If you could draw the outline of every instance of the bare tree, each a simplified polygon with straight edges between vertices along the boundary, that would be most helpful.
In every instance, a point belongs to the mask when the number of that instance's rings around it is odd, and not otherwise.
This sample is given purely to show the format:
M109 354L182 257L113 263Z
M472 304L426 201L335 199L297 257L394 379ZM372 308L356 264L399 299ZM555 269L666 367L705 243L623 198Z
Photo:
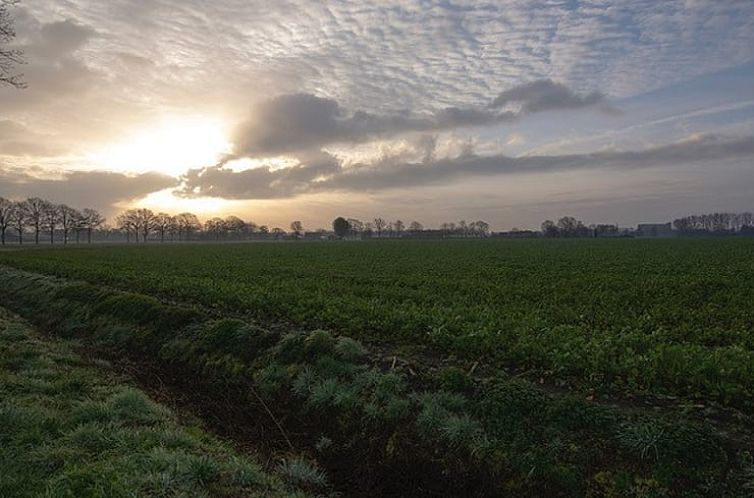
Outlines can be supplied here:
M126 233L127 241L130 244L131 233L135 233L135 240L138 244L138 222L135 210L132 209L120 214L116 218L116 225L118 228Z
M304 229L301 221L294 221L290 224L290 228L297 238L301 237L303 233Z
M481 220L477 220L469 224L470 232L476 237L485 237L489 236L490 228L489 224Z
M214 234L215 240L219 240L221 235L226 231L225 221L222 218L216 217L210 219L205 222L204 227L205 232L207 233Z
M377 232L377 236L381 238L383 232L387 225L387 222L383 219L378 217L373 220L373 223L374 227Z
M143 208L134 210L134 214L138 228L141 233L143 242L146 243L151 232L156 229L156 216L150 209Z
M405 228L405 223L401 220L396 220L393 224L394 229L397 236L400 237Z
M28 217L28 211L25 200L13 203L11 213L12 223L18 234L18 243L23 245L23 237Z
M190 239L192 233L200 229L201 225L197 216L191 213L185 212L187 213L182 213L176 216L176 220L178 225L179 240L182 240L182 235L180 234L185 234L185 238L186 240Z
M38 197L28 198L25 202L27 211L27 223L34 229L35 239L35 244L39 244L39 235L43 225L45 212L48 202Z
M347 221L349 224L352 236L364 232L364 223L357 219L352 218L348 218Z
M7 199L0 197L0 240L2 245L5 245L6 241L6 231L10 226L13 220L14 208L14 204Z
M16 34L13 25L13 20L9 10L18 4L18 0L0 0L0 85L7 85L19 88L23 88L27 85L22 81L22 75L14 74L14 69L16 66L24 63L22 52L16 49L6 47L14 39Z
M47 201L44 208L44 220L45 228L49 230L50 240L50 244L54 244L54 236L56 227L59 222L60 214L60 206L57 205L51 202Z
M409 231L414 232L414 233L423 231L424 229L423 225L420 222L416 221L412 221L409 225Z
M82 212L81 223L82 227L87 230L87 240L91 245L92 239L92 234L93 230L101 226L106 220L98 211L89 208L85 208Z
M248 224L238 217L236 216L227 216L223 223L223 229L238 239L241 239L242 235L253 226L256 228L256 225L252 224Z
M168 214L164 213L158 213L155 218L155 226L156 230L160 233L160 241L163 242L165 241L165 234L169 232L174 223L174 218Z
M67 245L69 233L77 227L80 222L81 214L75 209L64 204L59 206L59 223L63 231L63 243Z

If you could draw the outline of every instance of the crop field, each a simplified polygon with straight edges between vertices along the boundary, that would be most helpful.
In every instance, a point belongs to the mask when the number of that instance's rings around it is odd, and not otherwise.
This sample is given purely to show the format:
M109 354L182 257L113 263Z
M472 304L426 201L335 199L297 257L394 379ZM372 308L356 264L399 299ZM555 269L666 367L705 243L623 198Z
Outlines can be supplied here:
M754 407L754 246L751 240L632 241L386 242L363 244L250 244L89 248L65 251L51 250L0 252L0 262L31 271L78 279L202 305L223 312L248 315L261 320L282 321L309 328L325 328L370 341L386 341L402 345L431 346L459 356L533 370L564 381L577 381L590 387L711 398L732 406Z
M269 433L286 452L294 446L331 473L334 487L347 495L382 496L455 496L432 487L432 483L485 496L753 496L754 484L754 239L676 239L672 240L516 240L170 244L0 251L0 301L44 330L86 341L102 350L151 359L165 372L185 372L199 380L207 391L245 392L253 385L254 397L237 399L273 422ZM343 462L363 460L373 474L363 479L370 491L359 494Z

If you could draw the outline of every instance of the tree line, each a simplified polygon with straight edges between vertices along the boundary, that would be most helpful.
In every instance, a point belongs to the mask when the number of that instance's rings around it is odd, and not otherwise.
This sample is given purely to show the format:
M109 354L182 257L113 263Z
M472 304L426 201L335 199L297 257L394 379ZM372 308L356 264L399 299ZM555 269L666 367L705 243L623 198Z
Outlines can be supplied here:
M698 215L693 215L680 218L673 221L673 227L678 231L685 234L724 234L747 233L754 233L754 214L749 212L737 213L729 213L723 212Z
M353 218L338 217L333 222L333 231L339 238L351 237L366 238L375 237L379 238L386 237L393 237L414 236L422 234L432 234L444 236L465 237L487 237L490 233L490 225L482 220L470 222L463 220L456 222L441 223L439 230L433 229L425 229L422 223L415 221L404 223L401 219L391 222L379 217L366 222Z
M21 201L16 201L0 198L0 240L3 246L8 242L8 233L14 234L18 244L22 244L33 236L34 244L60 242L67 244L72 241L81 242L84 233L86 242L91 243L95 233L100 240L133 242L162 241L276 239L291 238L394 238L424 236L431 237L487 237L490 233L490 225L483 221L443 223L439 229L426 229L422 223L414 221L405 224L402 220L388 221L378 216L370 221L339 217L334 220L331 232L321 228L307 232L300 220L291 222L288 230L244 220L236 216L213 217L202 222L197 215L189 212L173 215L144 208L128 209L115 217L112 225L106 224L106 218L92 208L77 209L36 197Z
M35 245L44 237L54 245L56 232L62 234L62 243L67 244L71 235L75 235L75 240L79 243L81 232L86 233L88 242L91 242L93 232L105 222L105 218L96 210L89 208L79 210L63 204L58 204L36 197L31 198L21 201L13 201L0 197L0 243L5 246L7 233L11 231L16 232L19 244L23 244L26 232L33 232Z
M564 216L556 222L549 220L544 221L541 226L541 231L543 236L553 238L557 237L564 238L589 237L601 237L618 236L622 233L617 225L611 224L592 224L588 226L581 221L571 216Z

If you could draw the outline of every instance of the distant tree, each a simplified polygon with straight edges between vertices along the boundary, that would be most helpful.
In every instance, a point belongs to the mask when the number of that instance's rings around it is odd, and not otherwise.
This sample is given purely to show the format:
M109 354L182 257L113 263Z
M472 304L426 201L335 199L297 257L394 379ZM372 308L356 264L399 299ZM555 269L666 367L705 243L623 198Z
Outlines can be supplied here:
M12 208L11 213L12 223L18 234L18 243L23 245L23 237L28 218L28 208L25 201L20 201L12 204Z
M0 241L2 245L6 245L6 230L10 227L13 220L14 203L4 198L0 197Z
M409 231L415 233L423 231L424 229L423 225L420 222L416 221L412 221L409 225Z
M266 235L270 233L270 230L268 226L266 225L260 225L258 228L259 233Z
M33 197L26 200L25 202L27 214L27 223L33 228L35 237L35 244L39 244L39 235L43 226L45 211L48 203L49 202L37 197Z
M155 229L160 235L160 241L163 242L165 241L165 235L170 232L171 228L174 224L174 218L170 215L166 213L161 213L156 214L154 225L155 225Z
M142 208L135 210L134 214L138 228L141 233L143 242L147 243L150 233L156 229L156 215L150 209Z
M80 221L81 214L75 209L64 204L59 206L58 210L59 214L59 224L63 231L63 243L67 245L70 232L76 229Z
M92 241L92 234L95 229L97 229L105 223L106 219L96 210L90 208L86 208L82 210L81 225L87 233L87 241L90 245Z
M405 228L405 223L401 220L396 220L393 224L394 229L397 236L401 236Z
M363 232L364 232L364 223L358 219L352 218L348 218L347 220L349 224L351 233L354 236Z
M487 237L490 232L490 227L488 223L481 220L477 220L469 224L468 230L473 236L478 237Z
M54 244L54 240L55 230L59 222L60 214L60 206L51 202L47 201L45 205L44 212L44 223L45 227L49 232L50 244Z
M243 235L247 230L250 231L252 225L256 228L255 224L248 224L237 216L228 216L224 221L224 229L230 234L238 239L241 239Z
M274 227L271 231L271 233L275 239L279 239L285 237L286 233L283 229L278 227Z
M552 220L545 220L541 226L541 231L545 237L557 237L559 233L558 227L556 225Z
M342 217L337 217L333 222L333 229L336 235L341 238L346 237L349 233L351 227L349 223L346 219Z
M26 86L20 75L14 73L14 68L18 65L23 64L23 54L19 50L6 48L7 46L15 37L15 31L13 27L13 20L9 9L18 4L18 0L0 0L0 85L6 85L18 88L23 88Z
M116 226L122 231L126 233L127 242L130 242L131 234L135 234L135 242L138 243L138 237L139 229L136 211L137 210L131 209L117 216L116 221Z
M186 240L190 239L193 233L201 229L201 224L197 216L191 213L185 212L176 216L178 227L179 240L182 240L182 236Z
M458 224L458 230L462 237L468 237L469 233L469 227L466 221L467 220L460 220Z
M177 217L173 216L170 216L167 227L167 232L170 236L170 241L174 241L176 237L179 233L180 229Z
M373 220L373 225L375 230L376 230L378 238L382 236L382 232L386 229L387 223L384 219L378 217Z
M571 216L564 216L558 220L557 225L559 235L563 237L583 237L589 235L589 230L581 221Z
M204 229L206 233L214 236L215 240L219 240L221 235L226 232L225 221L221 218L215 217L206 221L204 225Z
M303 233L304 229L301 221L293 221L290 225L291 230L297 238L300 238Z

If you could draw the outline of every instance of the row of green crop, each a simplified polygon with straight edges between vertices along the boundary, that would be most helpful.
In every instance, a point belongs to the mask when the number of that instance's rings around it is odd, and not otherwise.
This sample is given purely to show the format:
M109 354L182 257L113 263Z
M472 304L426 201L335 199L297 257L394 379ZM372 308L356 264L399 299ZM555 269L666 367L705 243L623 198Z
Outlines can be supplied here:
M488 495L545 496L745 496L745 487L754 485L747 453L735 453L709 428L678 419L619 412L573 397L549 397L527 383L501 378L474 380L457 369L442 369L418 380L401 371L383 371L371 364L368 351L356 340L319 331L283 335L236 319L211 320L199 309L165 304L146 296L115 291L83 283L74 283L0 267L0 296L7 305L47 329L66 335L84 338L98 346L149 358L222 389L252 388L269 405L298 444L305 444L322 463L340 462L347 454L353 466L376 481L399 471L412 473L422 487L443 486L444 492L474 491Z
M99 282L265 320L291 322L311 328L327 328L367 341L384 341L423 346L501 366L514 366L551 379L587 389L601 389L632 394L673 395L750 410L754 405L754 245L749 241L539 241L413 242L358 244L207 245L182 247L107 248L66 251L17 251L0 254L0 260L28 269Z

